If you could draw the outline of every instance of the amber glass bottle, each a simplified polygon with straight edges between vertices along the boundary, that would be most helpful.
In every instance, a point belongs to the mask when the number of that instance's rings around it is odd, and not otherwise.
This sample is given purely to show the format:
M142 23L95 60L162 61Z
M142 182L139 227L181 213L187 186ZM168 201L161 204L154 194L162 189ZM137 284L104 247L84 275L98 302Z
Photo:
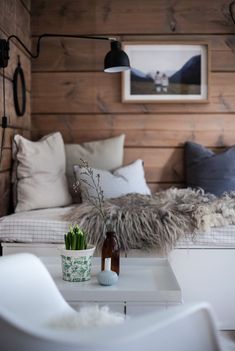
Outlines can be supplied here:
M118 241L114 231L108 231L102 247L101 266L101 268L102 272L105 268L105 258L111 258L111 270L115 272L119 275L120 257L120 251Z

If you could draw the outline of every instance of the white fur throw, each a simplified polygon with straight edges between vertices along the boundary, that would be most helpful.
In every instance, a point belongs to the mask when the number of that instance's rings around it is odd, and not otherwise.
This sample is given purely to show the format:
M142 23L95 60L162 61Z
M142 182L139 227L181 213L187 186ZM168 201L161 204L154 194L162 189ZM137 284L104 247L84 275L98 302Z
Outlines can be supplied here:
M119 240L120 245L123 250L128 250L132 248L145 249L157 248L167 252L174 247L178 239L184 236L189 235L194 236L198 232L206 231L213 227L235 224L235 192L230 193L218 198L210 194L205 194L202 190L182 189L173 188L157 193L151 196L134 194L128 195L114 199L105 200L105 207L107 215L111 220L112 226L116 233ZM96 208L87 202L76 208L72 208L68 215L66 215L66 219L73 223L77 223L87 232L89 241L95 244L99 249L102 245L104 232L104 223Z
M57 328L61 329L72 330L80 329L86 327L109 326L123 323L125 319L124 315L116 312L111 312L108 306L99 307L98 305L92 305L81 308L78 312L74 310L69 313L59 315L47 322L47 325L53 328L57 329Z

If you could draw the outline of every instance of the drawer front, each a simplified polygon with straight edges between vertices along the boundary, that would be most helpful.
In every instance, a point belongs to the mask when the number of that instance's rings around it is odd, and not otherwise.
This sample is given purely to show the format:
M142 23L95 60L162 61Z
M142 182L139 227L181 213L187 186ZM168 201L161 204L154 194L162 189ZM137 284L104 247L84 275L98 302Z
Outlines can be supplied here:
M94 305L98 305L99 307L108 306L110 311L125 314L128 316L138 316L156 311L163 311L173 306L178 305L176 304L158 304L154 303L138 302L126 302L122 301L118 302L109 302L101 301L97 302L95 301L91 302L75 301L71 301L67 303L69 303L71 307L72 307L76 310L78 310L83 307L88 306Z
M100 307L104 306L108 306L110 311L112 312L116 312L124 314L125 311L124 304L123 302L99 302L101 301L97 302L93 301L94 302L79 302L71 301L73 302L68 302L70 306L74 308L75 310L79 310L82 307L86 306L97 305Z
M131 317L134 316L138 316L156 311L162 311L167 309L167 305L159 305L151 303L150 304L144 303L128 303L127 301L126 308L126 315Z

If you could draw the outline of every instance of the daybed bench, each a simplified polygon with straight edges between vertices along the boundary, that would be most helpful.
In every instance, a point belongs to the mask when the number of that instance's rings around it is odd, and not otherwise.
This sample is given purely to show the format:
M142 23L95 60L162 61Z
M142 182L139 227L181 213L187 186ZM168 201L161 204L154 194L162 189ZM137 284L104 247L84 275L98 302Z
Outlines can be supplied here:
M222 329L235 329L235 226L227 226L225 227L212 228L210 233L206 233L198 234L192 241L189 237L179 241L176 248L169 254L169 258L182 290L183 298L185 302L201 301L209 301L213 306L220 320ZM0 219L0 238L3 251L3 255L19 252L30 252L40 256L59 255L58 247L63 245L63 236L67 229L69 223L61 219L61 215L67 213L72 207L68 207L37 210L17 213L4 217ZM159 256L159 252L154 251L132 250L126 255L131 256Z

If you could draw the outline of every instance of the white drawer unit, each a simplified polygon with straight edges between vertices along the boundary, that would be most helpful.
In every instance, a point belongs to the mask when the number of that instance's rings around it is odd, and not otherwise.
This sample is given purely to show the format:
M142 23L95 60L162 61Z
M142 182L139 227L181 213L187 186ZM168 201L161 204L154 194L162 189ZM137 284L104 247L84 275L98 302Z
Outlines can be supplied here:
M92 267L92 276L90 281L84 282L69 282L62 280L60 257L42 257L41 259L47 267L60 291L68 303L75 307L83 305L87 303L96 303L100 305L108 305L111 310L125 313L132 316L149 312L155 309L161 310L173 305L182 304L182 297L181 290L168 260L164 258L121 258L120 265L120 276L117 284L112 286L102 286L97 283L96 276L100 270L100 258L93 258Z

